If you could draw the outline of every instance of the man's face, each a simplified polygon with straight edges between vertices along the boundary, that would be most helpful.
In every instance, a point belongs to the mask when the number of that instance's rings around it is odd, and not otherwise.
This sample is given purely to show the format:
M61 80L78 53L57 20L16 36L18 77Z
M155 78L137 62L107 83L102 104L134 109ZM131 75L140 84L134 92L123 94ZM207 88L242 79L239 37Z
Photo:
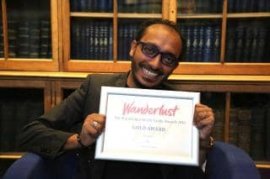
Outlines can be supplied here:
M179 36L175 31L164 25L159 24L155 24L147 28L145 35L140 39L140 42L132 41L131 48L129 54L132 60L131 67L132 67L131 72L128 79L128 85L131 87L149 88L153 88L159 85L163 81L167 79L168 77L178 65L178 63L173 64L169 65L165 62L169 61L165 59L172 59L169 57L179 57L182 48L182 44L181 40ZM151 52L153 47L158 51L154 57L149 56L144 52Z

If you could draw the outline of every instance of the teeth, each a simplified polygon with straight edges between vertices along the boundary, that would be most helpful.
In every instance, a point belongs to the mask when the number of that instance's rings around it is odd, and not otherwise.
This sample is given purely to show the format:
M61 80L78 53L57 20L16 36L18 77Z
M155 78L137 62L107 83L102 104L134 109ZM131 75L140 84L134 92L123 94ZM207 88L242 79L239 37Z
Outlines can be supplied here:
M149 77L157 77L158 75L158 73L156 73L145 68L143 68L143 70L144 74L148 76Z

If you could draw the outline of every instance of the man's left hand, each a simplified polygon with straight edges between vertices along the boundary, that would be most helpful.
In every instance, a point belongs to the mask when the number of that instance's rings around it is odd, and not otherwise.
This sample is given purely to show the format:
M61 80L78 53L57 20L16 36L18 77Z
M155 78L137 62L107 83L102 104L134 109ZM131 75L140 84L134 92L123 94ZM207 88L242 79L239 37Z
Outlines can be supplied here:
M201 140L208 140L213 129L215 118L214 119L214 114L212 108L209 107L205 105L201 104L196 104L195 109L194 118L194 122L195 126L199 129L199 135Z

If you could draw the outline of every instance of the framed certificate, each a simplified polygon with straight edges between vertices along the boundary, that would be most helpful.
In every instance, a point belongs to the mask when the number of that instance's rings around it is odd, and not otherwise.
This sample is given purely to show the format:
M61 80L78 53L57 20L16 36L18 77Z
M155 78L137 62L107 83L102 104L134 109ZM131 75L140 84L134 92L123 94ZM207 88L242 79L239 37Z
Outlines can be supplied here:
M195 104L199 102L200 94L196 92L187 92L159 90L138 89L132 88L106 87L102 87L100 103L100 113L106 115L106 122L104 131L97 140L95 159L118 160L143 162L192 165L196 166L199 165L199 139L198 130L193 124L194 109Z

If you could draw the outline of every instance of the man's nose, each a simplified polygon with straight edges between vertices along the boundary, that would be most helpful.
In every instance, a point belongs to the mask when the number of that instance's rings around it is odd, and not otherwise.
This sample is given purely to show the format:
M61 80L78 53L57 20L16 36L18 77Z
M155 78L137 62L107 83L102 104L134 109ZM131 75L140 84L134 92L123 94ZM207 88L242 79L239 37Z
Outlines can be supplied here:
M151 60L149 60L149 63L153 69L157 69L161 67L162 63L161 62L161 57L162 59L161 54L157 54L157 55L151 58Z

